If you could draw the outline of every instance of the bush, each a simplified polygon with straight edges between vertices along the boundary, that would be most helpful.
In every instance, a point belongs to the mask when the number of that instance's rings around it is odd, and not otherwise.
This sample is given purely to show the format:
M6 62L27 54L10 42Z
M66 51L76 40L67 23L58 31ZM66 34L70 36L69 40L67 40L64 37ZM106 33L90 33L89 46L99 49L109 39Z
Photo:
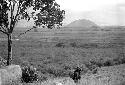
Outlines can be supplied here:
M112 60L108 60L104 62L104 66L112 66L113 65L113 61Z
M65 47L64 43L58 43L57 42L56 47Z
M70 42L71 47L77 47L77 46L76 42L72 42L71 44Z
M22 68L22 82L29 83L31 83L35 81L38 81L38 74L36 70L36 69L31 66L26 66Z

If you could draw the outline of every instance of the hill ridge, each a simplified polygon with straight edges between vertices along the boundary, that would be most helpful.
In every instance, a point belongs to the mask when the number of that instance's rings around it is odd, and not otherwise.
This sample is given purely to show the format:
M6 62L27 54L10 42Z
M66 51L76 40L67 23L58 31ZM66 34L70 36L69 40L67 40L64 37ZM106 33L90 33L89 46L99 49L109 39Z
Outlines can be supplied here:
M86 19L78 19L80 20L76 20L65 26L66 27L75 27L80 28L81 27L85 27L90 28L88 27L98 26L98 25L91 21Z

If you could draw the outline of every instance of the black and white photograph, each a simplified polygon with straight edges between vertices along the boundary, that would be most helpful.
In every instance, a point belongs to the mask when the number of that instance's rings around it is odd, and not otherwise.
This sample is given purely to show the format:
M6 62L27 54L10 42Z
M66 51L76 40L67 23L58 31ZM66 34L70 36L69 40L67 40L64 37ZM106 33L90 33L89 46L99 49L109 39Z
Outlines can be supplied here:
M0 85L125 85L125 0L0 0Z

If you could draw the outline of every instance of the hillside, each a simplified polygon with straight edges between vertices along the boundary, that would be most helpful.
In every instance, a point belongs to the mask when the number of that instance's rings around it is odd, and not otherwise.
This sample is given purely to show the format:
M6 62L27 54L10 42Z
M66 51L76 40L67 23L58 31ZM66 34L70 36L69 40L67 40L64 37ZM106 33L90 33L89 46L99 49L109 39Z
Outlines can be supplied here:
M85 28L94 27L98 27L98 25L97 25L93 22L89 20L83 19L78 20L74 21L64 27L70 27L81 28Z

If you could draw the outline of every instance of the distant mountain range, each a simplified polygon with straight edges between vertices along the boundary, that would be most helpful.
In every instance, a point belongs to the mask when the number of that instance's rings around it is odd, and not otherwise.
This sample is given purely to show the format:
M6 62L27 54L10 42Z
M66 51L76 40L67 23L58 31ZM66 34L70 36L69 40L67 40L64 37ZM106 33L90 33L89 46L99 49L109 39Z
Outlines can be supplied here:
M73 28L71 27L76 28L87 28L94 27L98 27L98 25L97 25L93 22L89 20L84 19L81 19L74 21L64 27L68 27L71 28L69 27Z

